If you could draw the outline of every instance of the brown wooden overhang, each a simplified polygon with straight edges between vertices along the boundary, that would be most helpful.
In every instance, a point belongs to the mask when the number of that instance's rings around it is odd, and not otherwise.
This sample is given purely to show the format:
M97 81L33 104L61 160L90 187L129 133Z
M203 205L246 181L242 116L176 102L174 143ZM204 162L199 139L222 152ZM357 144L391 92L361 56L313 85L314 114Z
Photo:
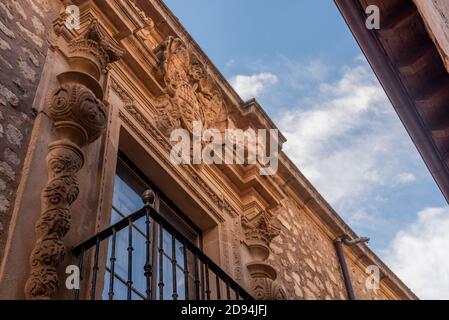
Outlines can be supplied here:
M370 64L417 148L447 201L449 201L449 170L448 166L449 154L449 77L437 48L426 29L424 22L412 0L334 0ZM366 17L365 10L369 5L377 5L380 9L381 26L379 30L370 30L365 27Z

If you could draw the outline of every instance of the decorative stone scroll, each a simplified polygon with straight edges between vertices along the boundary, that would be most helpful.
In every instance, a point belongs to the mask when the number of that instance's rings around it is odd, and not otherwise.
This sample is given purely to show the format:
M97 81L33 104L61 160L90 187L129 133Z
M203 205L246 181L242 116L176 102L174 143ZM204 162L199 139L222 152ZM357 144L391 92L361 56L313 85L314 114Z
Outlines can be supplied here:
M72 43L68 62L74 69L68 70L57 77L61 85L50 95L47 107L47 113L53 123L58 140L49 143L47 158L48 180L41 194L41 213L35 227L36 237L36 243L30 257L30 274L25 287L25 294L28 299L50 299L58 287L57 267L63 261L65 254L65 246L63 240L70 228L71 212L70 208L77 198L80 191L80 184L76 174L83 168L85 156L81 148L95 141L101 136L107 126L107 114L105 106L102 100L103 94L100 83L101 73L91 67L93 63L104 67L119 58L119 54L112 44L104 38L99 29L98 23L94 20L84 34Z
M281 300L286 298L285 290L282 287L276 280L277 274L276 270L270 265L266 261L270 253L269 245L274 238L279 235L280 230L273 222L274 215L267 211L260 211L259 213L250 215L242 216L242 225L244 232L245 240L251 259L251 261L246 265L251 277L251 289L255 298L261 300Z
M193 121L201 121L204 128L215 128L223 131L227 128L228 115L223 96L220 89L215 81L208 73L203 64L195 54L189 50L179 38L169 37L161 46L156 49L156 53L160 60L161 71L166 88L165 89L166 93L158 98L156 106L158 113L156 124L158 128L165 136L169 136L173 129L182 128L192 132Z

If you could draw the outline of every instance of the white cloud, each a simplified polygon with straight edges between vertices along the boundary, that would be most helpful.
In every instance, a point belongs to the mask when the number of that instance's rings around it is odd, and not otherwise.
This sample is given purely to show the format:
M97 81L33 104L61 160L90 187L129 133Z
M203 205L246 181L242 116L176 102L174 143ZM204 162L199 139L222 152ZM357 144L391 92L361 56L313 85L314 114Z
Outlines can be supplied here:
M233 77L229 80L231 84L234 88L244 100L256 97L262 94L265 89L271 85L276 84L278 80L277 76L271 73L265 72L259 74L249 75L237 75Z
M398 184L407 184L413 182L414 182L417 180L415 175L411 173L405 172L404 173L398 174L395 178L395 183Z
M235 60L234 59L230 59L230 60L226 62L226 67L230 67L234 65L235 64Z
M319 59L310 59L303 61L296 61L287 57L288 56L280 55L279 56L281 64L281 68L285 68L285 72L282 77L282 79L286 84L292 88L301 90L305 89L305 84L313 84L317 82L325 80L329 75L332 68Z
M418 217L416 221L406 229L399 232L384 253L384 259L392 270L422 299L449 299L449 257L447 250L449 243L449 208L427 208L418 213Z
M300 108L289 109L279 116L278 125L288 140L284 149L287 153L331 204L340 212L348 218L354 215L356 222L360 222L360 215L356 211L377 196L376 189L390 183L398 173L403 171L409 161L415 161L419 158L410 157L412 145L383 90L366 64L360 61L354 68L345 67L339 80L333 83L321 83L318 92L303 99L304 105ZM403 161L408 156L409 160Z

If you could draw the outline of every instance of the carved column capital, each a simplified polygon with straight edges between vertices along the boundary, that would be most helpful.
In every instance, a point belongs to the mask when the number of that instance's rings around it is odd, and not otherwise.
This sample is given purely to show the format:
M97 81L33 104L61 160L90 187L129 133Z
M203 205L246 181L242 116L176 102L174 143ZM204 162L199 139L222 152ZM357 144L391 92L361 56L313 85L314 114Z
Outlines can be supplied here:
M242 217L242 225L244 229L245 237L247 242L253 243L257 242L265 245L268 247L274 237L279 236L280 230L273 222L273 215L269 212L264 210L254 215L248 215Z
M90 23L85 31L78 37L70 41L68 55L74 68L81 61L87 62L88 61L95 65L97 72L93 73L94 78L99 79L102 73L104 74L109 71L109 65L119 60L124 53L122 49L112 41L107 38L103 33L97 20L93 19Z

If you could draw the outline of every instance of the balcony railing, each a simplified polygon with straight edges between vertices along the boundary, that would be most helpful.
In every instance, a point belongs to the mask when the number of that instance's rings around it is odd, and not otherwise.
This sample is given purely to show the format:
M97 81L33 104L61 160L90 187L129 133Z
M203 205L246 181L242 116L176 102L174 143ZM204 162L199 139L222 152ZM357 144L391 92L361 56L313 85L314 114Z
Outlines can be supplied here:
M90 292L82 296L95 300L99 298L108 299L132 300L136 299L149 300L155 299L164 300L241 300L254 300L252 296L215 263L199 248L188 239L162 216L146 200L146 205L141 209L124 218L77 246L72 251L79 259L80 278L82 282L86 271L83 264L86 254L93 250L93 259ZM99 285L100 269L104 270L102 283L104 287L101 295L97 292ZM75 300L80 299L80 288L75 293ZM107 254L100 255L100 251L107 247Z

